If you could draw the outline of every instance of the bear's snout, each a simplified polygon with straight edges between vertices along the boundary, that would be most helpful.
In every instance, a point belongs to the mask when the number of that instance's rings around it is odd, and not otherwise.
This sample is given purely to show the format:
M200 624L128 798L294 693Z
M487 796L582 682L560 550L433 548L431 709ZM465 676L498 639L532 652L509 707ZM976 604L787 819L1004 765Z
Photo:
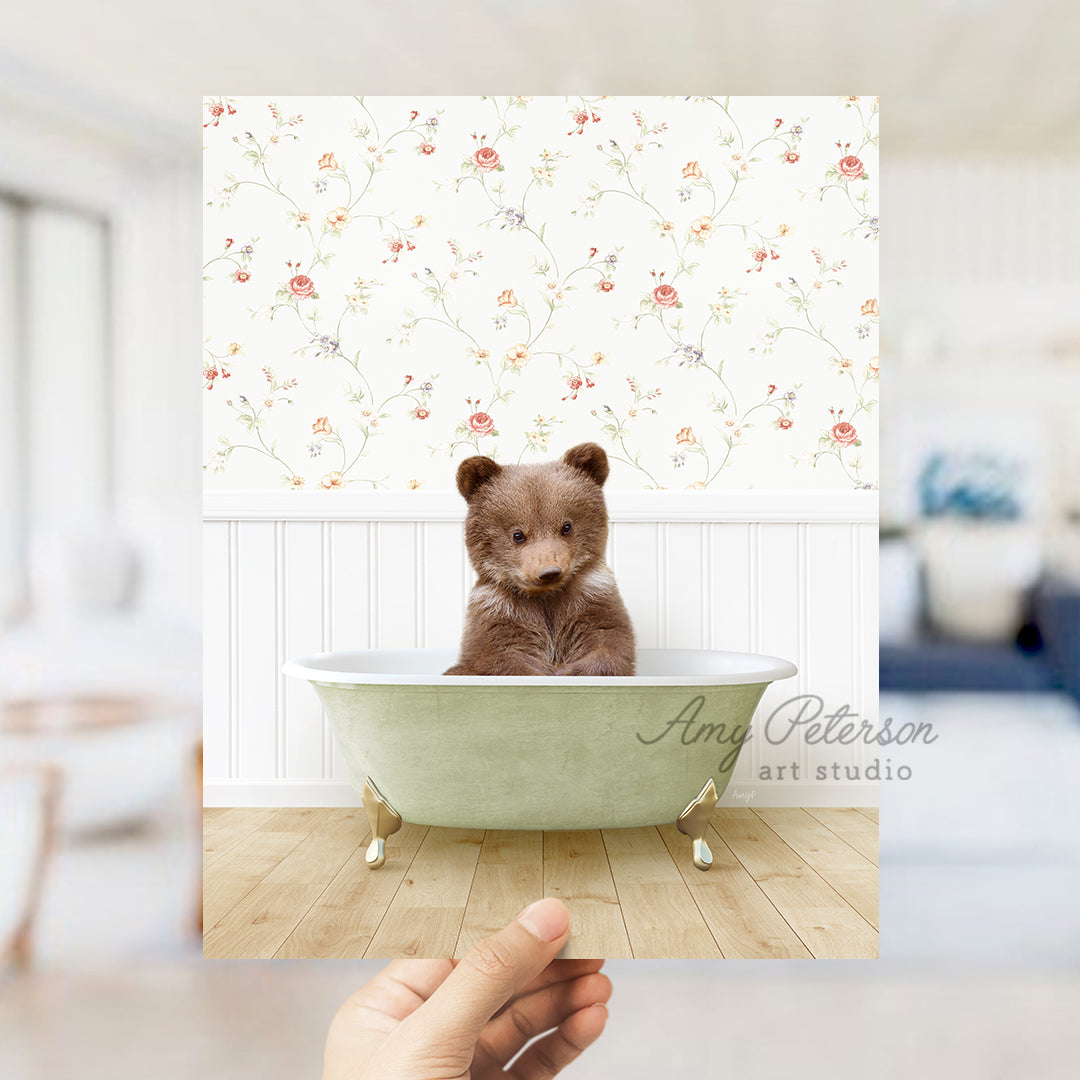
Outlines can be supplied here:
M547 585L556 583L562 576L563 572L561 568L556 565L552 565L545 568L537 574L537 579L538 583Z

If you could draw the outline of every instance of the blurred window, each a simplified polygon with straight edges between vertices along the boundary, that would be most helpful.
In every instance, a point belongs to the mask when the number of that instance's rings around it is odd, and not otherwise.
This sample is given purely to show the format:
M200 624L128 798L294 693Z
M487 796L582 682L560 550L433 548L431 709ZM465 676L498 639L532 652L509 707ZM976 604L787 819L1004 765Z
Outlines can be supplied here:
M78 521L108 515L113 501L113 432L114 394L111 358L110 231L107 220L91 212L0 191L0 625L26 614L28 606L27 552L37 538L57 536L78 527Z

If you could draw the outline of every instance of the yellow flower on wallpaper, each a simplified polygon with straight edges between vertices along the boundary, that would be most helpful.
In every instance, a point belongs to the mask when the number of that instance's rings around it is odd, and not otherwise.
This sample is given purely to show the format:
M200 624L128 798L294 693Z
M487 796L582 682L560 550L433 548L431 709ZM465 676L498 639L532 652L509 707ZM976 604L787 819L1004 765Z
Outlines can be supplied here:
M527 346L523 343L518 343L511 347L506 354L506 360L509 365L516 368L523 368L530 359L531 355Z
M694 220L690 225L690 229L697 239L704 240L715 234L716 227L712 219L707 216L703 216Z
M335 231L339 232L347 226L351 220L351 216L345 207L338 205L326 218L327 224Z

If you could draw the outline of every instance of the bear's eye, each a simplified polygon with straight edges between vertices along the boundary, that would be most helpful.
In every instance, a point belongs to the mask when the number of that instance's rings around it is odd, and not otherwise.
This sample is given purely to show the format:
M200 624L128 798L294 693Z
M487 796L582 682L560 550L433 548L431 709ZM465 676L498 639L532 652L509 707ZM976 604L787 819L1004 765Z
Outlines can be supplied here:
M525 542L525 535L519 529L513 533L512 539L513 537L514 542L520 544Z
M571 523L568 521L563 524L561 532L562 532L562 535L568 535L571 531L572 527Z

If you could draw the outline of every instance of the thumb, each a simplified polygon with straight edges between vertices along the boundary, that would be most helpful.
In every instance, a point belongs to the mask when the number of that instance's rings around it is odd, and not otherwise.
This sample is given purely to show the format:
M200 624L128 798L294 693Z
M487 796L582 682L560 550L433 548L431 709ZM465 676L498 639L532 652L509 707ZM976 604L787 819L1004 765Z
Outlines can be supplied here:
M462 960L428 1000L410 1019L415 1034L441 1045L459 1040L471 1047L491 1017L528 984L554 959L569 935L570 921L569 911L559 899L545 898L527 907L508 926L473 946Z

